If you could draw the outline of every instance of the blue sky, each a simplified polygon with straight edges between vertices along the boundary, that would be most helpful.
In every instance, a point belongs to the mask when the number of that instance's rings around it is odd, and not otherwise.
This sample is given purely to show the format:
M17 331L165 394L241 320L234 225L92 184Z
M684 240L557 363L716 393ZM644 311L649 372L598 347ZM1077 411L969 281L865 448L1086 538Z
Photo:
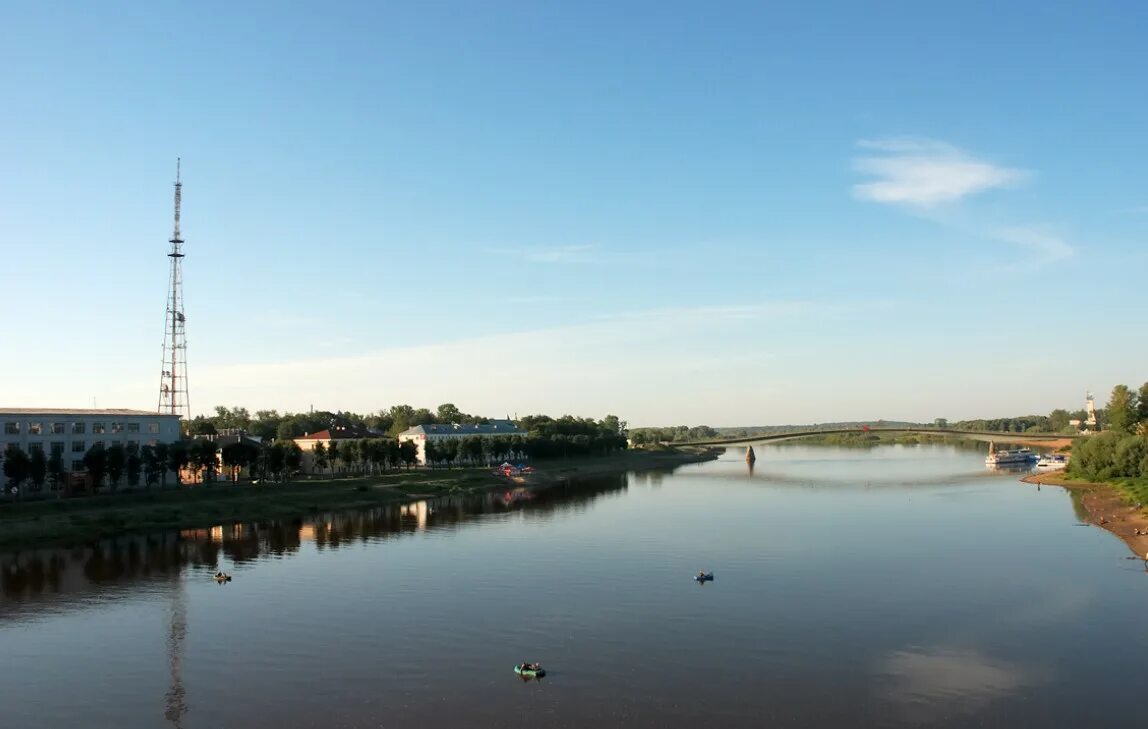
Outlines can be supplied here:
M228 403L255 408L372 410L402 402L431 406L448 400L476 413L615 413L635 424L735 424L1011 415L1079 404L1085 391L1148 380L1148 306L1142 301L1148 229L1148 102L1141 89L1148 64L1148 7L1141 3L723 3L331 3L291 9L279 3L8 3L0 7L0 288L5 294L0 405L155 407L175 157L183 157L186 300L193 412Z

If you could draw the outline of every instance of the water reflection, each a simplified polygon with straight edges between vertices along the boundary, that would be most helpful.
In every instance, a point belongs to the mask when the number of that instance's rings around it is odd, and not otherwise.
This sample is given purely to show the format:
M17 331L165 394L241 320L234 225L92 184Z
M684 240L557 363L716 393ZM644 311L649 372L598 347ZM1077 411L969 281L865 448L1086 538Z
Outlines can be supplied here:
M976 650L938 647L893 652L883 661L878 672L887 682L887 694L885 698L900 708L904 719L913 723L930 722L957 714L974 714L987 703L1039 683L1036 673L1017 664L996 660Z
M628 483L624 475L582 481L536 492L520 487L486 494L450 496L359 511L322 513L305 519L259 523L235 523L206 528L127 536L104 540L87 547L64 549L36 549L0 553L0 617L51 596L81 596L97 591L103 596L114 596L118 588L147 581L165 589L175 585L184 568L217 570L223 558L237 565L260 559L289 557L309 542L320 550L337 549L345 545L391 539L427 530L451 529L484 515L521 511L533 519L547 519L564 512L580 510L603 495L623 493ZM651 481L660 480L661 474L649 474Z

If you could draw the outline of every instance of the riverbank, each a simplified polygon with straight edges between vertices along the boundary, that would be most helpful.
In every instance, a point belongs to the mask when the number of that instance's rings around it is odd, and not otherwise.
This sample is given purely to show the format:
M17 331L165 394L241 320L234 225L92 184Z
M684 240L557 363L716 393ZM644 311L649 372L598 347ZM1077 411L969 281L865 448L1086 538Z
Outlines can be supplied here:
M1021 479L1024 483L1058 486L1078 492L1086 513L1088 523L1101 527L1123 540L1135 555L1142 558L1148 558L1148 514L1143 509L1129 504L1128 494L1118 486L1105 483L1090 483L1069 478L1063 471L1031 474Z
M374 476L298 481L282 484L232 484L228 482L166 490L138 491L70 499L5 503L0 506L0 548L10 549L46 545L73 545L130 532L209 527L225 523L299 518L326 511L359 509L460 493L473 493L505 487L508 481L484 468L447 470L425 469L391 472ZM604 457L542 461L535 464L536 471L520 483L530 488L542 488L576 479L639 470L670 469L684 464L714 459L720 449L671 449L658 451L628 451Z

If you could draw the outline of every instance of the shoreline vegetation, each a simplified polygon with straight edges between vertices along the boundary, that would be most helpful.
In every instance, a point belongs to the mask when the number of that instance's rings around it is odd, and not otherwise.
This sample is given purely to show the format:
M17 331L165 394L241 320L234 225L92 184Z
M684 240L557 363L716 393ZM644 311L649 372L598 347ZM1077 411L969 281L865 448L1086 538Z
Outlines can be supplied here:
M227 523L301 518L332 510L352 510L387 505L397 505L440 496L477 493L506 488L541 489L579 479L637 471L658 470L715 459L724 449L708 448L661 448L623 451L605 456L542 460L534 463L535 471L528 476L511 479L493 474L489 468L439 469L415 469L370 476L300 480L281 484L219 483L162 490L140 490L72 499L11 502L0 506L0 548L9 550L45 546L72 546L126 533L211 527Z

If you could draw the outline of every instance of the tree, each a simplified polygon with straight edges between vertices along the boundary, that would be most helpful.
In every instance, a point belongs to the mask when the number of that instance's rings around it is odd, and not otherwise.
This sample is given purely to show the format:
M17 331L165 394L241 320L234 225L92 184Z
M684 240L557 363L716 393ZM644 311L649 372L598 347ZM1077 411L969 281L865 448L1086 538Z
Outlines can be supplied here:
M324 442L317 441L312 449L313 467L313 473L316 468L321 471L327 467L328 463L328 452Z
M1136 396L1127 386L1121 384L1114 387L1107 406L1108 421L1110 429L1119 433L1129 433L1133 431L1138 420Z
M218 433L213 422L201 415L200 415L187 422L186 431L187 435L192 436L214 435Z
M217 406L214 408L216 415L210 419L215 429L240 429L245 431L249 429L252 422L249 411L245 408L241 407L235 407L230 409L224 406Z
M1148 423L1148 382L1146 382L1139 388L1137 415L1139 423Z
M279 425L283 421L283 417L275 410L260 410L255 412L255 418L250 424L248 433L265 441L269 441L277 436Z
M400 443L399 446L400 458L408 469L417 462L417 446L414 441L408 440Z
M162 469L165 468L166 463L158 458L157 453L157 446L145 445L140 449L140 455L145 487L150 489Z
M101 487L107 468L107 454L103 444L97 444L89 448L83 459L84 464L91 481L92 489L97 489Z
M183 469L187 467L190 461L190 447L188 441L177 441L167 445L168 465L168 470L175 472L176 476L177 486L181 483L181 473Z
M189 450L190 463L195 470L201 474L201 481L206 484L212 481L217 470L219 448L215 441L203 439L194 441Z
M3 469L10 488L18 489L22 482L31 474L31 463L27 454L15 444L9 444L4 453L4 464Z
M105 463L106 471L112 491L114 492L124 472L126 466L127 454L123 445L117 443L107 447L105 454Z
M48 472L51 478L51 489L58 490L67 473L62 453L53 449L48 461Z
M334 477L338 459L339 459L339 445L337 441L332 440L329 444L328 451L332 477Z
M436 464L442 460L442 455L437 441L428 439L425 443L424 448L424 452L426 464L433 468Z
M625 433L628 424L624 421L620 421L618 417L612 414L606 416L600 424L602 428L612 434L616 434L621 435Z
M281 480L284 469L286 465L286 450L284 443L289 441L276 441L268 448L266 456L266 465L267 469L277 481Z
M153 447L155 462L155 468L154 473L159 474L161 489L166 487L167 474L170 469L170 449L168 444L160 442Z
M41 491L46 480L48 472L48 460L44 453L42 448L35 448L31 453L29 459L29 476L36 492Z
M1054 409L1048 416L1050 432L1061 432L1070 425L1071 416L1067 410L1063 409Z
M302 449L293 441L288 441L283 444L284 452L284 462L287 472L287 479L289 480L291 475L301 467L303 459Z
M133 488L138 487L142 468L142 460L140 454L139 445L133 444L126 448L127 453L126 466L127 482L129 487Z
M243 468L251 466L257 459L259 454L259 448L252 443L242 440L224 445L220 450L220 457L224 466L230 469L230 477L233 482L237 480Z
M340 457L349 471L353 471L356 463L359 461L359 445L357 440L347 440L342 446Z
M438 406L436 413L436 422L444 424L461 423L465 418L464 414L452 403L444 403Z
M435 446L436 454L440 460L444 462L447 468L451 468L457 457L459 440L456 438L447 438L435 441Z
M361 472L366 473L371 460L370 455L370 441L364 438L357 441L357 452L361 466Z

